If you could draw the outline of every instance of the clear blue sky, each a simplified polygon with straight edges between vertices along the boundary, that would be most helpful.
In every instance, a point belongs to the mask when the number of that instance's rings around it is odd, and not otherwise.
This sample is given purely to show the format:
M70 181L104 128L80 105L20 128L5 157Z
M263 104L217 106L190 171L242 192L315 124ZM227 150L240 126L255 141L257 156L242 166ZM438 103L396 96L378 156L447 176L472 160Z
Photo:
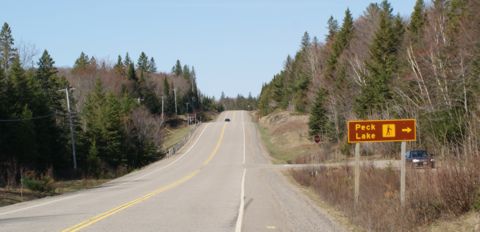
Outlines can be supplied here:
M105 0L88 0L76 1L55 0L36 1L12 0L3 3L0 12L0 22L8 22L12 29L16 42L34 44L38 50L48 49L58 66L72 66L81 51L101 59L105 58L114 61L118 54L124 55L128 51L133 59L137 59L140 52L145 51L147 55L155 58L159 70L169 72L177 58L188 65L194 65L197 73L199 87L204 93L218 97L222 91L232 97L238 93L246 95L250 92L255 96L259 93L262 83L268 82L282 67L286 56L297 52L302 34L306 31L323 41L327 30L325 25L331 14L341 23L346 7L350 8L355 17L359 17L372 0L194 0L176 0L161 1L145 0L137 1ZM409 16L413 8L415 0L390 0L395 12L399 12L403 16Z

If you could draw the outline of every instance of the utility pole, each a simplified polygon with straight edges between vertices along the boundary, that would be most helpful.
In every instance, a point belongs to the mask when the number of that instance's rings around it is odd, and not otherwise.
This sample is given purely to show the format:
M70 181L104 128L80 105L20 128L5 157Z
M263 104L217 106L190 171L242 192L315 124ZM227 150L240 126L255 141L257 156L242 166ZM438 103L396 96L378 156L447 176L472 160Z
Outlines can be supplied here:
M175 113L177 116L177 101L176 92L176 88L174 88L174 95L175 109Z
M354 209L357 210L358 203L359 199L360 179L360 143L356 143L355 146L355 157L354 176Z
M406 151L406 142L404 141L402 141L401 146L401 164L400 187L400 194L401 206L404 207L405 203L405 190L406 182L405 184L406 170L406 159L405 155Z
M190 117L188 113L188 109L189 103L186 103L186 110L185 114L187 117L187 122L189 126L190 124Z
M164 119L164 97L162 94L162 101L161 112L161 116L163 122Z
M67 86L67 88L59 90L60 91L64 91L66 95L67 107L67 112L68 110L70 128L71 142L72 149L73 163L73 168L76 169L77 169L76 151L75 138L74 130L73 126L73 122L70 104L69 95L69 90L74 90L73 89L75 88L71 88L69 89Z

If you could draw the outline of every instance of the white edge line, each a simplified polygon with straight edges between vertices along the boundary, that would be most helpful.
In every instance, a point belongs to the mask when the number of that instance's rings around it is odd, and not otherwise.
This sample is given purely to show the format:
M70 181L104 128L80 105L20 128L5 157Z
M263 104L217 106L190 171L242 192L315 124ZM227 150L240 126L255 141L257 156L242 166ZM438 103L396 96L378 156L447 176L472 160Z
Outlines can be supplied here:
M244 168L243 171L242 181L241 185L240 204L239 208L238 215L235 228L235 232L240 232L242 231L242 227L244 210L244 202L245 188L245 184L246 168Z
M69 196L58 199L51 201L44 202L36 205L30 206L23 208L21 208L5 212L1 213L0 212L0 216L6 215L18 212L24 211L29 209L36 208L42 206L43 206L57 202L73 198L78 196L80 195L73 195Z
M235 232L240 232L242 231L243 217L244 213L245 185L246 169L244 166L243 171L241 186L240 203L239 208L238 215L235 228ZM245 164L246 150L246 140L245 131L244 116L243 118L244 112L241 113L242 117L243 137L243 165Z
M1 213L0 212L0 216L11 214L43 206L69 199L80 196L80 194L76 194L66 197L65 197L51 201L49 201L35 205L26 207L25 208L21 208L14 210ZM196 145L203 134L205 130L208 126L210 124L206 124L202 131L192 146L177 159L167 165L148 173L134 179L135 180L137 180L152 174L160 170L162 170L172 165L180 160L186 156L193 148Z
M190 148L186 151L179 157L175 160L170 163L151 172L145 174L141 176L134 179L133 180L135 181L143 178L157 172L167 168L171 166L177 162L183 159L196 145L202 136L205 130L209 125L210 124L206 124L206 126L204 127L199 135L193 144L189 147Z
M242 110L242 119L243 135L243 163L241 164L245 164L246 162L246 142L245 127L244 116L244 112Z

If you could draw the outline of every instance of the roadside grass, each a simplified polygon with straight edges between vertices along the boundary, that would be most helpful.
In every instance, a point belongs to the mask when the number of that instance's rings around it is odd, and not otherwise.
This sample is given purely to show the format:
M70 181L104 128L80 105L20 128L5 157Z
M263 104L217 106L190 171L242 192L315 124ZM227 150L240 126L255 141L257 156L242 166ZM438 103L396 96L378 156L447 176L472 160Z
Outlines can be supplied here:
M476 157L467 163L454 160L436 170L424 169L407 169L406 204L402 209L400 205L399 194L399 171L392 169L377 169L372 166L366 166L362 167L360 179L360 193L359 202L356 209L353 204L353 169L347 166L338 168L308 168L301 170L292 170L291 174L298 183L313 190L321 199L344 213L354 225L358 225L368 231L444 231L448 229L452 231L463 231L468 227L478 227L478 222L473 219L462 220L462 216L471 213L478 216L476 212L480 203L480 169L477 168L480 163L480 157ZM463 222L469 222L468 226Z
M8 205L41 198L48 196L58 195L65 193L72 192L84 189L88 189L96 187L110 180L111 179L82 179L80 180L58 181L54 181L50 182L48 187L49 191L35 191L30 189L25 186L24 188L19 187L11 188L0 188L0 207Z
M260 132L262 140L263 141L266 148L273 159L273 163L277 164L281 164L288 163L291 159L292 161L292 155L287 152L286 150L282 149L277 145L272 142L271 137L271 136L267 130L267 129L258 124L257 125L257 126Z
M480 231L480 213L476 212L470 212L457 218L451 219L445 220L447 219L442 219L438 221L433 223L432 225L420 227L418 231L425 232L448 232L469 231L476 232Z
M79 190L86 189L94 188L103 184L111 180L112 179L83 179L79 180L59 181L57 181L53 183L54 191L55 194L59 194L77 191Z
M360 180L360 196L359 203L355 209L353 203L353 171L351 167L345 166L330 168L322 167L291 170L289 178L310 198L349 231L430 231L434 232L447 231L480 231L480 157L468 157L468 162L459 159L447 160L442 160L442 164L436 169L407 169L407 202L403 209L400 204L399 193L399 171L390 166L384 169L377 169L370 165L363 165ZM324 157L328 150L316 149L308 150L311 142L300 137L305 129L305 125L300 125L303 115L294 115L283 112L277 112L262 118L257 118L256 122L264 145L275 163L285 163L289 162L302 163L328 162L333 160ZM375 154L364 156L363 159L378 159L385 156Z
M179 142L190 132L191 128L188 126L182 126L184 127L174 128L169 128L167 131L163 145L163 148L166 149L174 145Z
M291 117L284 112L280 112L267 120L262 120L256 121L256 124L261 136L263 143L273 159L272 162L276 164L295 163L299 161L303 162L302 157L313 154L318 157L320 152L318 145L314 144L308 142L308 139L304 132L304 115ZM294 119L285 123L281 123L285 120L290 118Z
M20 190L19 188L12 189L0 188L0 207L25 201L41 198L46 196L50 196L47 194L41 193L29 190L29 189Z

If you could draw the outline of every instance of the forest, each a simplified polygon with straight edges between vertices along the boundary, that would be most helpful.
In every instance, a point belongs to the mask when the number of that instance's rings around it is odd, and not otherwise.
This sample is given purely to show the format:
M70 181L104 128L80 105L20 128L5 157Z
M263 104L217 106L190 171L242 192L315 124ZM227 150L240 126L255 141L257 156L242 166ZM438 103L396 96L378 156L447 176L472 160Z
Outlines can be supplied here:
M370 4L360 17L354 19L348 8L341 22L331 16L327 23L328 33L323 43L316 36L312 39L308 32L302 36L300 48L295 55L287 57L283 69L270 82L263 85L258 104L260 115L266 115L277 110L286 110L310 115L309 135L320 135L322 140L335 145L344 155L350 155L351 150L346 140L346 121L354 119L372 119L413 118L417 119L417 142L412 146L426 149L442 157L446 156L467 158L479 154L480 130L479 119L480 105L478 100L480 92L480 19L477 15L480 9L480 2L475 0L434 0L427 5L423 0L417 0L410 18L405 18L395 13L388 1ZM395 144L381 144L373 146L377 152L387 155L398 152Z
M162 149L163 129L166 123L180 114L195 114L202 120L202 112L216 110L218 107L213 97L204 96L197 88L195 68L177 61L170 72L159 72L156 67L155 59L142 52L136 62L126 53L123 57L119 55L116 62L100 60L81 52L71 68L56 68L54 59L46 49L42 52L37 62L30 60L35 55L31 50L16 46L10 26L4 22L0 35L0 186L17 186L25 175L33 179L55 178L66 179L87 177L100 178L109 178L118 176L162 158L165 153ZM74 149L76 154L75 160L72 155ZM75 143L73 148L72 139Z

